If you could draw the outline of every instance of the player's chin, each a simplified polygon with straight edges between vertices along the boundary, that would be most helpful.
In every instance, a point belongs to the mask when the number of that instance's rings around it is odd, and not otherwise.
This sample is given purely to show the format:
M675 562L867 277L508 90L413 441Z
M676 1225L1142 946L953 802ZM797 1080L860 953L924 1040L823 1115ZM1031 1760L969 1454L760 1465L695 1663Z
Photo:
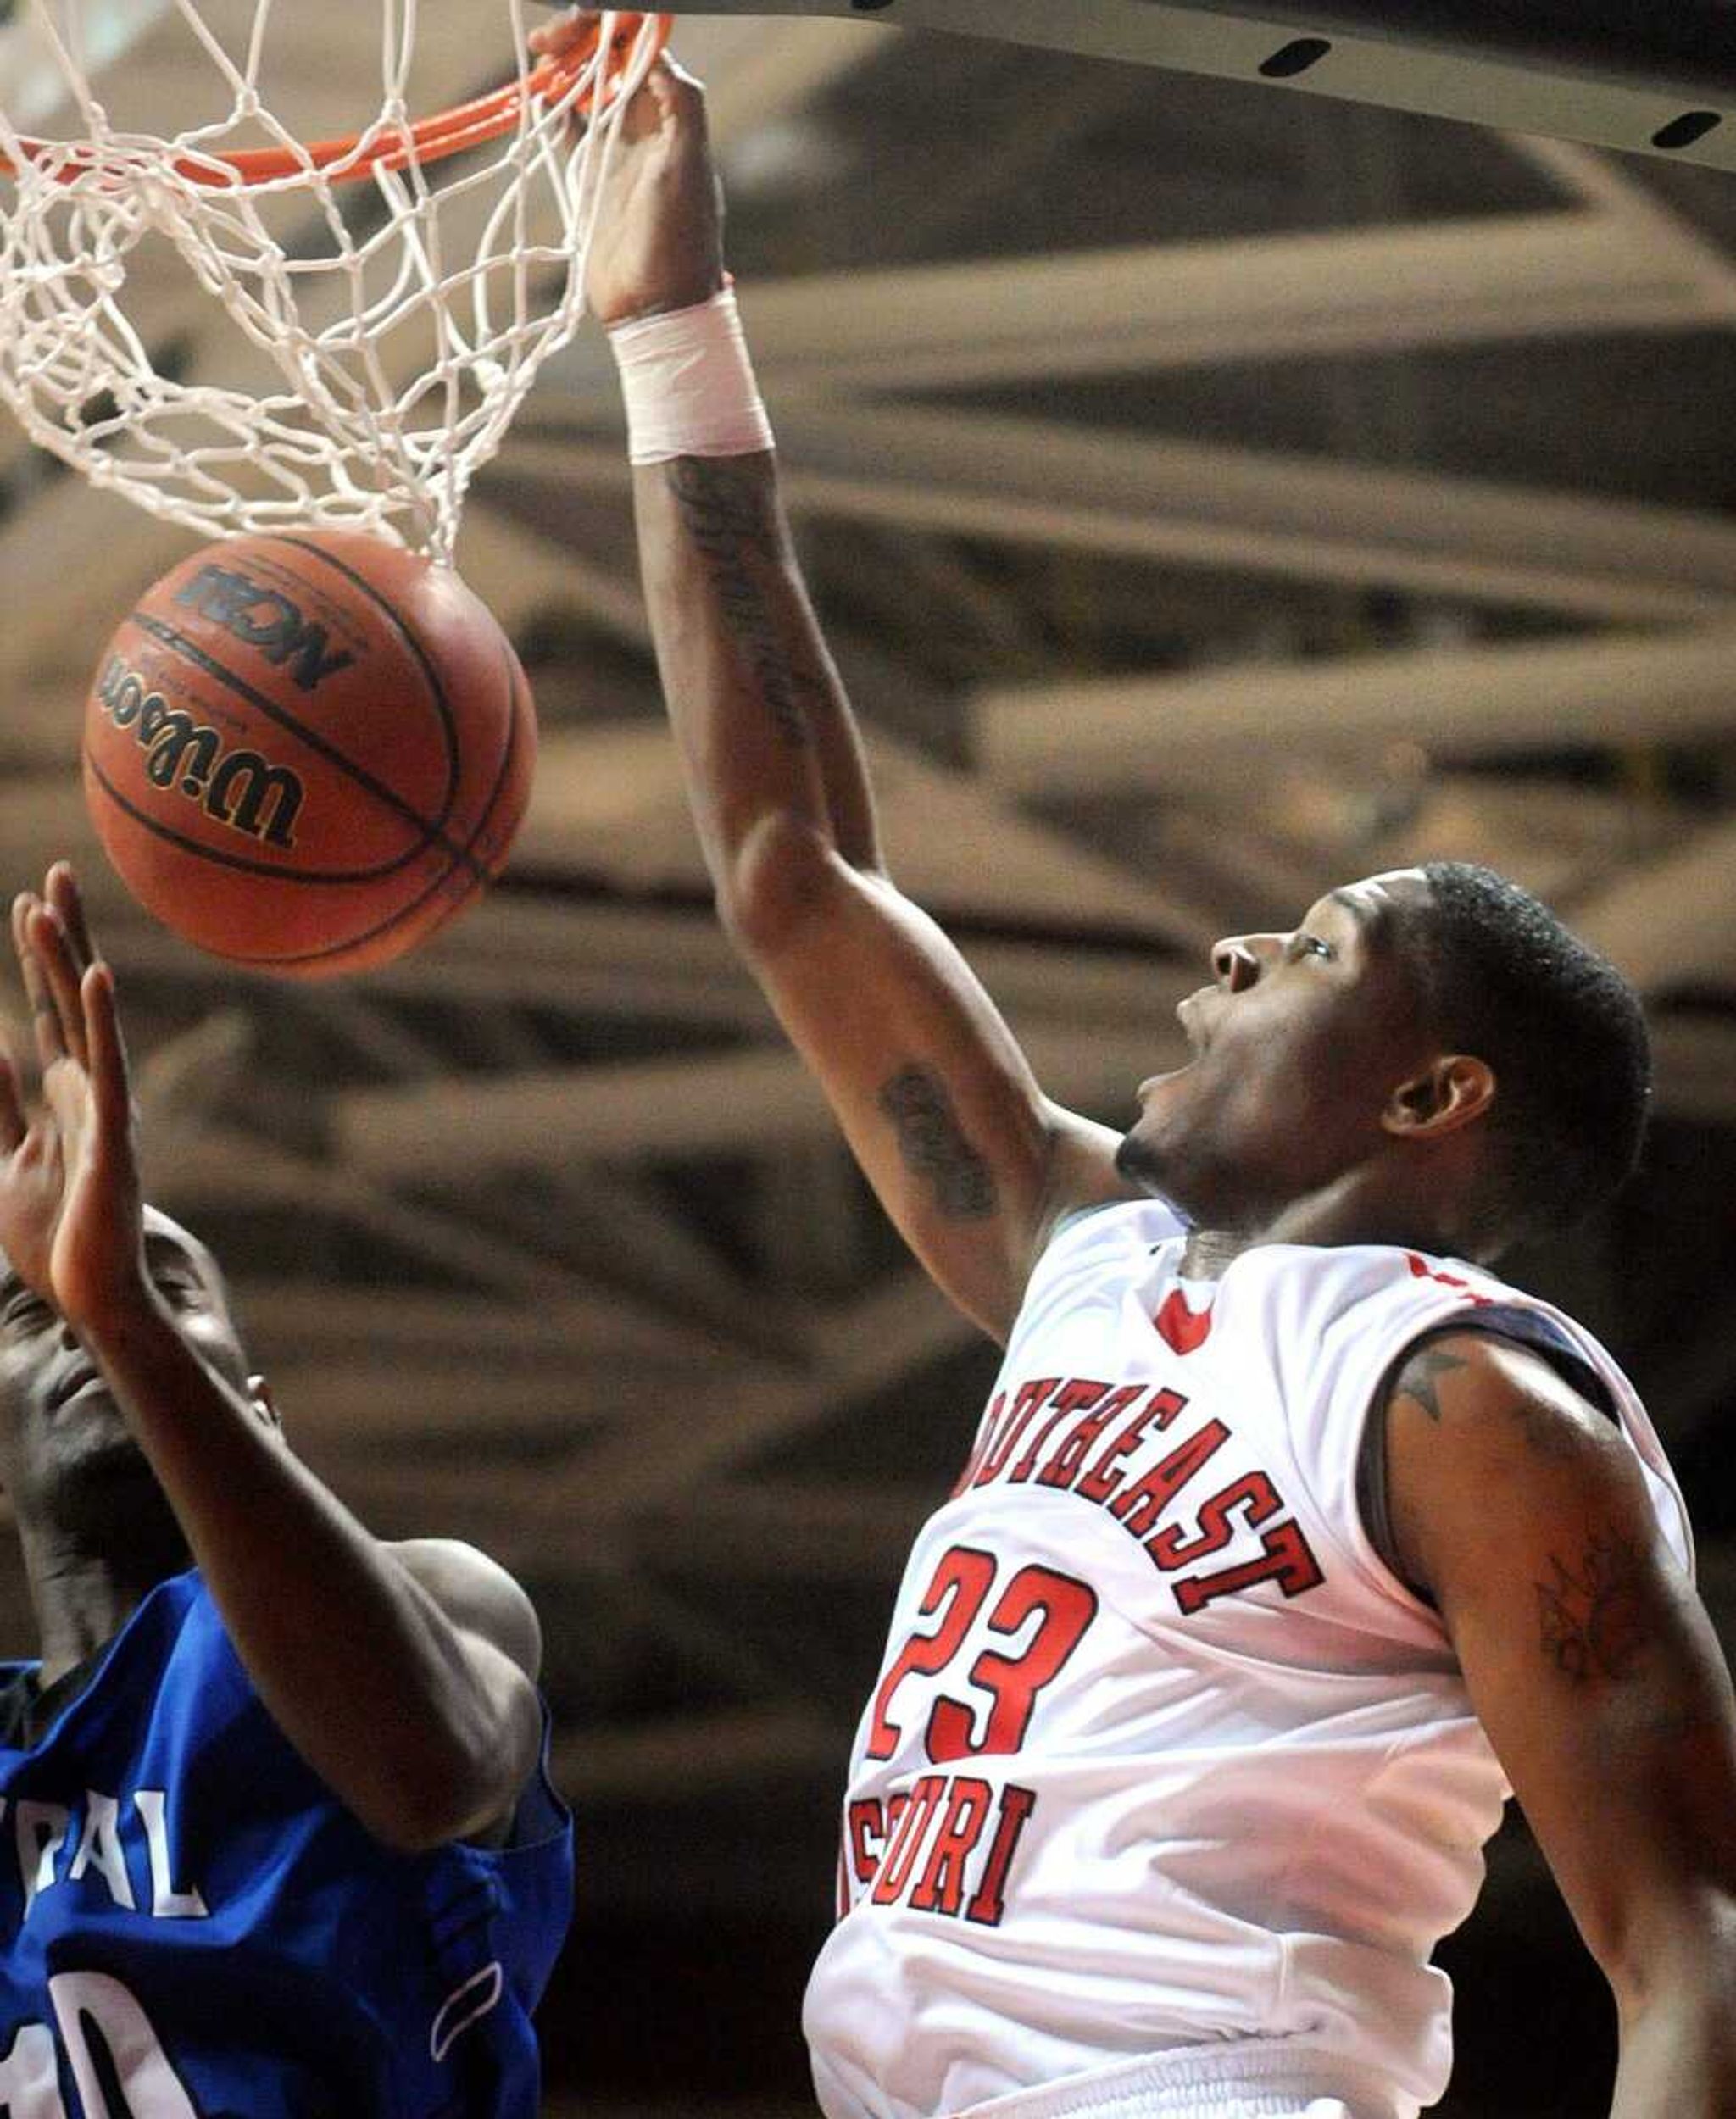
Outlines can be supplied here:
M53 1480L62 1496L75 1500L80 1495L108 1496L119 1489L156 1485L155 1476L144 1453L118 1412L93 1413L74 1429L58 1437Z
M1160 1188L1169 1156L1165 1144L1185 1140L1193 1129L1188 1110L1198 1103L1194 1060L1147 1079L1139 1085L1138 1095L1138 1115L1117 1149L1116 1168L1125 1180Z
M1138 1127L1124 1135L1117 1148L1115 1159L1116 1171L1124 1180L1149 1192L1158 1193L1165 1189L1166 1176L1165 1160L1156 1144Z

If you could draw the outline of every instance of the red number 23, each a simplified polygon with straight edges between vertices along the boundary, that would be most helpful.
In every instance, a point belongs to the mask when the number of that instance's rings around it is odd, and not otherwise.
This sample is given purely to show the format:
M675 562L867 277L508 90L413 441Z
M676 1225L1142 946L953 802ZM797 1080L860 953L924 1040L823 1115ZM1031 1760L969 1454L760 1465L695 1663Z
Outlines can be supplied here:
M1009 1655L986 1647L971 1665L965 1681L989 1699L988 1710L943 1694L932 1706L926 1732L926 1752L932 1761L1016 1752L1024 1740L1039 1693L1057 1677L1096 1615L1098 1599L1088 1586L1043 1567L1031 1565L1015 1573L987 1614L990 1633L1014 1637L1038 1613L1041 1619L1023 1648ZM953 1662L995 1584L997 1568L992 1555L969 1547L954 1547L943 1556L919 1605L919 1617L938 1621L930 1632L914 1631L886 1673L876 1696L867 1749L870 1759L890 1759L902 1739L902 1726L891 1717L895 1695L907 1677L938 1675Z

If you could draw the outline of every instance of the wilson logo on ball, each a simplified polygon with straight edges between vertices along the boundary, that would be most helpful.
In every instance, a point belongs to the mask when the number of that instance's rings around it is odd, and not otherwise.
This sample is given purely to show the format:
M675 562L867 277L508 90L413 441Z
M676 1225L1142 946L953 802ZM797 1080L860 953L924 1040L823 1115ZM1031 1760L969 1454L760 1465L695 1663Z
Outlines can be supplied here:
M388 963L442 929L501 870L529 798L537 748L535 715L521 665L498 622L448 566L362 532L309 529L231 537L181 559L135 598L98 664L85 701L83 783L93 826L118 873L139 902L190 943L256 971L295 978L326 978Z
M146 683L119 655L112 655L95 688L99 704L117 728L131 728L144 754L144 776L156 788L175 791L199 805L212 820L251 838L287 850L295 845L294 827L306 796L303 779L288 766L270 765L256 749L225 750L219 731L197 722Z
M327 653L331 636L324 626L309 620L289 598L230 568L207 564L177 592L175 601L221 626L236 639L259 650L275 667L290 664L292 680L302 692L311 693L326 679L353 664L355 655L348 650Z

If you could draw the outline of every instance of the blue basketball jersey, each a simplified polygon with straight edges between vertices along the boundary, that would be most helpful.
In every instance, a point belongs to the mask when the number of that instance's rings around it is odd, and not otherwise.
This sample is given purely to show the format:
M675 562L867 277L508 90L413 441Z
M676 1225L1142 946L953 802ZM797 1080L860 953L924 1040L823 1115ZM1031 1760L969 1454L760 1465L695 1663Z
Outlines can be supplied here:
M367 1833L299 1757L268 1716L196 1573L159 1585L111 1643L91 1680L26 1749L0 1747L0 2105L7 2119L535 2119L539 2060L530 2018L570 1922L572 1879L570 1821L540 1772L522 1799L509 1845L498 1850L457 1844L420 1855L395 1853Z

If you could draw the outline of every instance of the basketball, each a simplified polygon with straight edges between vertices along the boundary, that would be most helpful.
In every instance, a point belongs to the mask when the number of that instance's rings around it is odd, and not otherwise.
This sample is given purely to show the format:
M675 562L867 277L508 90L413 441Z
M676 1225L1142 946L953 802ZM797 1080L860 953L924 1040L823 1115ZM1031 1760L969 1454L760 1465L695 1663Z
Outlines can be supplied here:
M519 659L492 614L449 569L361 533L295 531L233 538L193 553L148 589L115 632L96 671L84 718L83 771L86 804L111 863L136 898L169 928L203 949L255 969L294 978L322 977L383 964L418 945L466 905L502 868L528 801L537 748L533 706Z

